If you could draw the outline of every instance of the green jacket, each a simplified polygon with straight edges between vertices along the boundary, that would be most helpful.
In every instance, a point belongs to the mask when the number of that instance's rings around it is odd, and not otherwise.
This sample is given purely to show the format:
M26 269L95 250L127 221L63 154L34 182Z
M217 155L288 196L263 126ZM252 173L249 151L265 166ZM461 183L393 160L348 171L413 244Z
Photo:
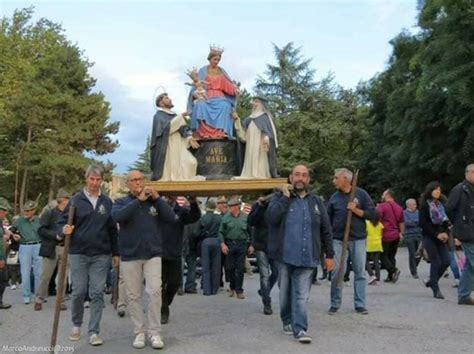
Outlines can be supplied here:
M219 230L219 239L221 243L231 240L240 240L249 241L249 233L247 221L247 214L240 212L236 218L229 212L223 216Z
M15 220L12 226L16 233L18 233L21 235L20 244L25 244L23 243L29 242L40 241L40 236L39 238L38 230L40 226L40 221L39 217L35 215L31 220L27 219L22 216Z

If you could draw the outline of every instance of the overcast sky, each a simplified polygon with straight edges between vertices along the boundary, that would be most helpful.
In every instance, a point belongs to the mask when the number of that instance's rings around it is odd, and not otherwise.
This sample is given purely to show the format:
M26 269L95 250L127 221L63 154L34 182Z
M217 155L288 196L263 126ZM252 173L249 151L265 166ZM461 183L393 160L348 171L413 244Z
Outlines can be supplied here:
M416 23L416 0L371 0L281 1L117 1L16 1L0 0L0 15L11 17L14 9L35 5L35 18L44 17L62 25L68 38L79 46L94 65L91 73L97 80L97 89L104 93L112 108L110 120L122 122L117 137L121 145L116 152L105 157L117 165L116 172L124 172L144 149L154 113L153 98L158 87L165 87L174 102L176 111L184 112L188 89L183 83L190 81L184 73L188 68L205 66L210 43L215 43L225 48L221 64L234 80L241 82L251 92L257 76L263 74L267 63L274 63L273 43L280 47L291 41L301 48L303 56L311 59L318 78L333 72L336 82L347 88L355 87L360 80L367 80L384 69L391 51L389 41L404 29L414 31Z

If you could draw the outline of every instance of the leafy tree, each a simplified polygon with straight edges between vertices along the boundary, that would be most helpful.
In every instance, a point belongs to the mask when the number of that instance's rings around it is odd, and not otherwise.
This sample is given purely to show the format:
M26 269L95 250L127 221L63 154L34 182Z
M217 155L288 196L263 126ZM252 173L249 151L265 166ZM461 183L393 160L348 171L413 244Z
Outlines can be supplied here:
M74 179L72 174L82 179L83 168L92 160L83 154L103 155L114 151L119 142L111 140L110 135L117 133L120 123L108 121L110 109L102 93L92 91L96 80L90 76L88 71L92 64L86 59L80 49L68 41L61 26L43 18L32 24L33 9L29 8L15 11L11 19L4 17L0 23L0 74L2 78L0 82L0 136L5 137L0 142L1 157L4 162L4 169L10 172L10 176L3 178L1 185L15 192L15 204L21 204L26 198L35 197L34 193L43 192L44 195L52 195L57 186L69 186ZM12 192L4 191L7 195Z
M138 170L142 172L148 178L150 178L152 173L151 168L151 158L150 141L150 137L148 137L146 142L146 146L144 151L143 152L139 154L138 158L133 164L128 167L128 170Z

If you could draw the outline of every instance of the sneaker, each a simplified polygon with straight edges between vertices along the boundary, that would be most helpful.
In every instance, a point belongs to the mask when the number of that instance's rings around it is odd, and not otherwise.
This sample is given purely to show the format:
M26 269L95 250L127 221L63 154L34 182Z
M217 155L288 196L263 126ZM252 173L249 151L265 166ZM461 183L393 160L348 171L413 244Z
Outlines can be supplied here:
M144 333L140 333L136 335L134 340L132 346L137 349L141 349L145 347L146 345L146 340L145 335Z
M452 287L454 288L458 288L459 286L459 279L454 279L454 281Z
M89 344L91 344L93 346L99 346L103 344L103 342L101 338L96 334L95 333L91 335L89 339Z
M372 285L375 281L376 283L377 278L374 276L370 276L368 282L369 285Z
M344 284L345 287L350 287L353 285L349 282L351 281L345 281Z
M236 295L237 299L242 299L240 300L245 299L245 295L242 293L237 293Z
M283 331L285 335L293 335L293 331L292 326L291 324L286 324L288 325L283 325Z
M400 270L397 269L393 274L392 277L392 282L395 283L397 282L400 274Z
M359 308L355 308L356 313L364 315L367 315L369 313L367 309L363 307L357 307Z
M85 301L84 304L84 308L90 308L90 302L89 301Z
M81 332L80 327L76 327L75 325L72 329L71 334L70 332L69 339L72 341L77 341L79 340L81 336Z
M10 304L5 303L1 302L0 305L0 309L7 309L11 308L12 305Z
M164 348L164 344L160 335L154 335L149 337L149 340L151 344L152 348L156 349L160 349Z
M461 305L474 305L474 299L470 297L467 297L463 298L459 298L458 300L458 304Z
M13 283L10 287L11 290L16 290L17 288L18 287L14 284Z
M310 344L312 342L312 338L310 336L309 337L305 331L300 331L297 335L296 337L299 342L305 344Z
M337 313L338 309L339 308L331 307L330 308L328 311L328 314L331 315L333 315Z
M263 313L266 315L272 315L273 313L272 308L270 304L265 304L263 309Z

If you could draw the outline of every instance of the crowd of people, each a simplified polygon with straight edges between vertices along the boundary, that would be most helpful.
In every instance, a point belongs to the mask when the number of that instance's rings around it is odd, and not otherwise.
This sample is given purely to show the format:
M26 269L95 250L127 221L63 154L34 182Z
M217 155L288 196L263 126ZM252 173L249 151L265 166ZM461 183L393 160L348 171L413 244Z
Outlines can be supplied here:
M161 196L155 188L146 186L143 173L134 169L127 174L128 194L113 201L101 191L103 169L92 164L85 172L85 187L73 196L60 188L54 207L45 208L39 217L36 213L37 201L26 201L21 216L15 217L10 226L7 216L10 206L6 199L0 197L0 238L0 310L7 310L12 306L2 301L7 285L13 290L19 287L21 273L21 290L24 304L34 301L34 311L41 311L55 277L55 271L64 261L65 238L70 237L68 260L70 287L66 287L62 296L61 310L68 310L65 301L69 288L72 326L69 338L73 342L80 339L86 302L90 304L90 317L88 328L89 343L94 346L103 344L100 331L105 289L110 289L112 277L118 284L118 314L121 318L128 311L133 324L133 348L144 348L148 342L155 350L165 347L160 328L169 322L174 296L181 293L198 294L196 276L198 258L201 265L201 287L203 296L215 296L228 281L227 295L240 300L245 300L244 279L247 255L256 254L260 283L259 293L265 316L273 313L271 291L276 283L279 288L279 304L283 333L294 337L299 343L311 343L312 339L308 332L307 308L311 287L317 280L317 266L323 269L323 277L331 280L328 315L336 315L341 306L343 293L339 273L344 272L346 281L353 272L354 309L357 314L367 315L366 286L379 285L383 268L387 274L384 282L396 283L400 275L396 257L400 242L404 242L409 252L409 269L412 277L418 279L417 267L422 257L430 261L430 276L424 283L437 299L444 299L438 282L450 265L456 280L459 305L474 305L472 294L474 279L474 163L466 166L465 179L451 190L448 199L442 194L440 182L430 182L418 200L408 199L404 210L395 200L395 193L390 188L384 191L377 205L365 190L352 184L353 173L345 168L336 169L332 178L336 190L327 202L309 190L310 178L308 168L302 164L293 168L286 185L256 200L247 215L239 198L209 198L202 209L197 197L188 197L185 204L178 203L176 198ZM75 209L72 223L68 223L71 206ZM145 292L148 298L148 305L144 309L143 298ZM186 281L182 277L185 263L187 267ZM348 225L348 211L353 217ZM115 270L117 276L111 276L111 269Z

